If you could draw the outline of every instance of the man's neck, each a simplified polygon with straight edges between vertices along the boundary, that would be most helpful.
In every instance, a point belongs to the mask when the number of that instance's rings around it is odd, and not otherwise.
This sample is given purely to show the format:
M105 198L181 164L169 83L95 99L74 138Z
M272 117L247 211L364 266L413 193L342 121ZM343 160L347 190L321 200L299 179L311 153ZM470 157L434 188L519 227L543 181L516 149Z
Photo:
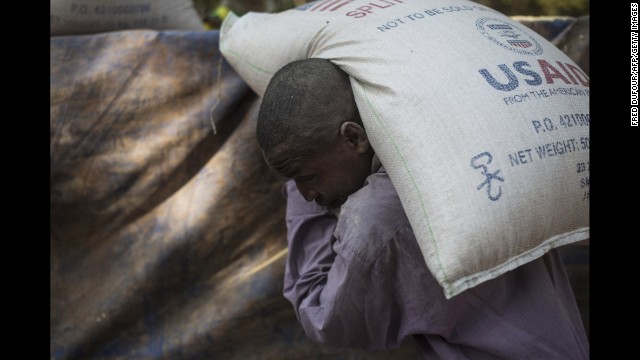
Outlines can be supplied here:
M380 168L382 165L379 159L375 153L374 153L372 158L371 173L372 174L378 172Z

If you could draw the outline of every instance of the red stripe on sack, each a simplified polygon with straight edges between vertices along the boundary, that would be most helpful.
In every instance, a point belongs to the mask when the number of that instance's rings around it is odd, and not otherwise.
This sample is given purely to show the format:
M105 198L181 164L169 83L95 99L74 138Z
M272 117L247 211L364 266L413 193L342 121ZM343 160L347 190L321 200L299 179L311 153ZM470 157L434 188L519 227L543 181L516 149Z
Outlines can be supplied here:
M331 2L319 10L320 11L324 11L328 8L336 4L337 3L341 2L343 0L335 0Z
M355 0L348 0L331 9L328 11L334 11L345 5L346 5L354 1Z
M310 11L314 11L318 8L330 1L332 0L325 0L323 1L322 1L315 6L310 9Z

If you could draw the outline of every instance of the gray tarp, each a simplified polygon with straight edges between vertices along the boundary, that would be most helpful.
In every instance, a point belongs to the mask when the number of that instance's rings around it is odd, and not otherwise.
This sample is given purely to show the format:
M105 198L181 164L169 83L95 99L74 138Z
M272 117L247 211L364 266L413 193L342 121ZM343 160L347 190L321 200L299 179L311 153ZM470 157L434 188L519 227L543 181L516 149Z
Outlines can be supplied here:
M52 37L50 41L50 358L55 359L411 359L417 357L411 341L394 351L372 353L358 350L334 349L309 342L298 323L290 304L282 297L282 278L286 248L283 201L279 189L284 180L270 171L264 163L253 135L259 100L219 56L217 32L125 31L85 36ZM582 255L571 257L581 277L589 268ZM565 20L565 28L575 24Z

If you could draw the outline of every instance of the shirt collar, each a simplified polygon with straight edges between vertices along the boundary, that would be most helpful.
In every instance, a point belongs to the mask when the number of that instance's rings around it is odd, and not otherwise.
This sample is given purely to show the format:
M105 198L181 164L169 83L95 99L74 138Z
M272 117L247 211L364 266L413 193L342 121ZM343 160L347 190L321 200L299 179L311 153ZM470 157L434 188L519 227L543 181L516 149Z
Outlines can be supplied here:
M372 160L371 170L371 174L379 172L382 167L382 165L379 159L375 153L374 154Z

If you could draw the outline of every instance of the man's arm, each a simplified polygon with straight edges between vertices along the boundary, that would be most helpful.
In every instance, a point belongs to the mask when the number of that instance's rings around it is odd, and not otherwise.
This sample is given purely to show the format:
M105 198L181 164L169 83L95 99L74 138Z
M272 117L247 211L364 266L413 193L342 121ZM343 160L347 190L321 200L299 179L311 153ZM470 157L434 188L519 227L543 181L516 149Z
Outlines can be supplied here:
M305 200L297 189L294 181L290 180L285 185L284 190L287 201L286 217L288 246L289 250L285 271L284 288L284 296L294 305L299 321L300 319L298 308L308 306L316 302L326 283L327 274L334 261L335 254L331 248L335 239L333 235L337 222L337 217L330 209Z
M397 347L403 338L399 328L400 313L391 281L373 271L347 254L336 254L333 250L333 245L336 240L333 234L337 223L336 215L329 209L307 201L300 195L293 181L289 181L285 186L287 197L287 223L289 252L286 265L284 284L284 295L294 306L295 312L308 337L317 342L338 347L346 346L367 349L381 349Z

